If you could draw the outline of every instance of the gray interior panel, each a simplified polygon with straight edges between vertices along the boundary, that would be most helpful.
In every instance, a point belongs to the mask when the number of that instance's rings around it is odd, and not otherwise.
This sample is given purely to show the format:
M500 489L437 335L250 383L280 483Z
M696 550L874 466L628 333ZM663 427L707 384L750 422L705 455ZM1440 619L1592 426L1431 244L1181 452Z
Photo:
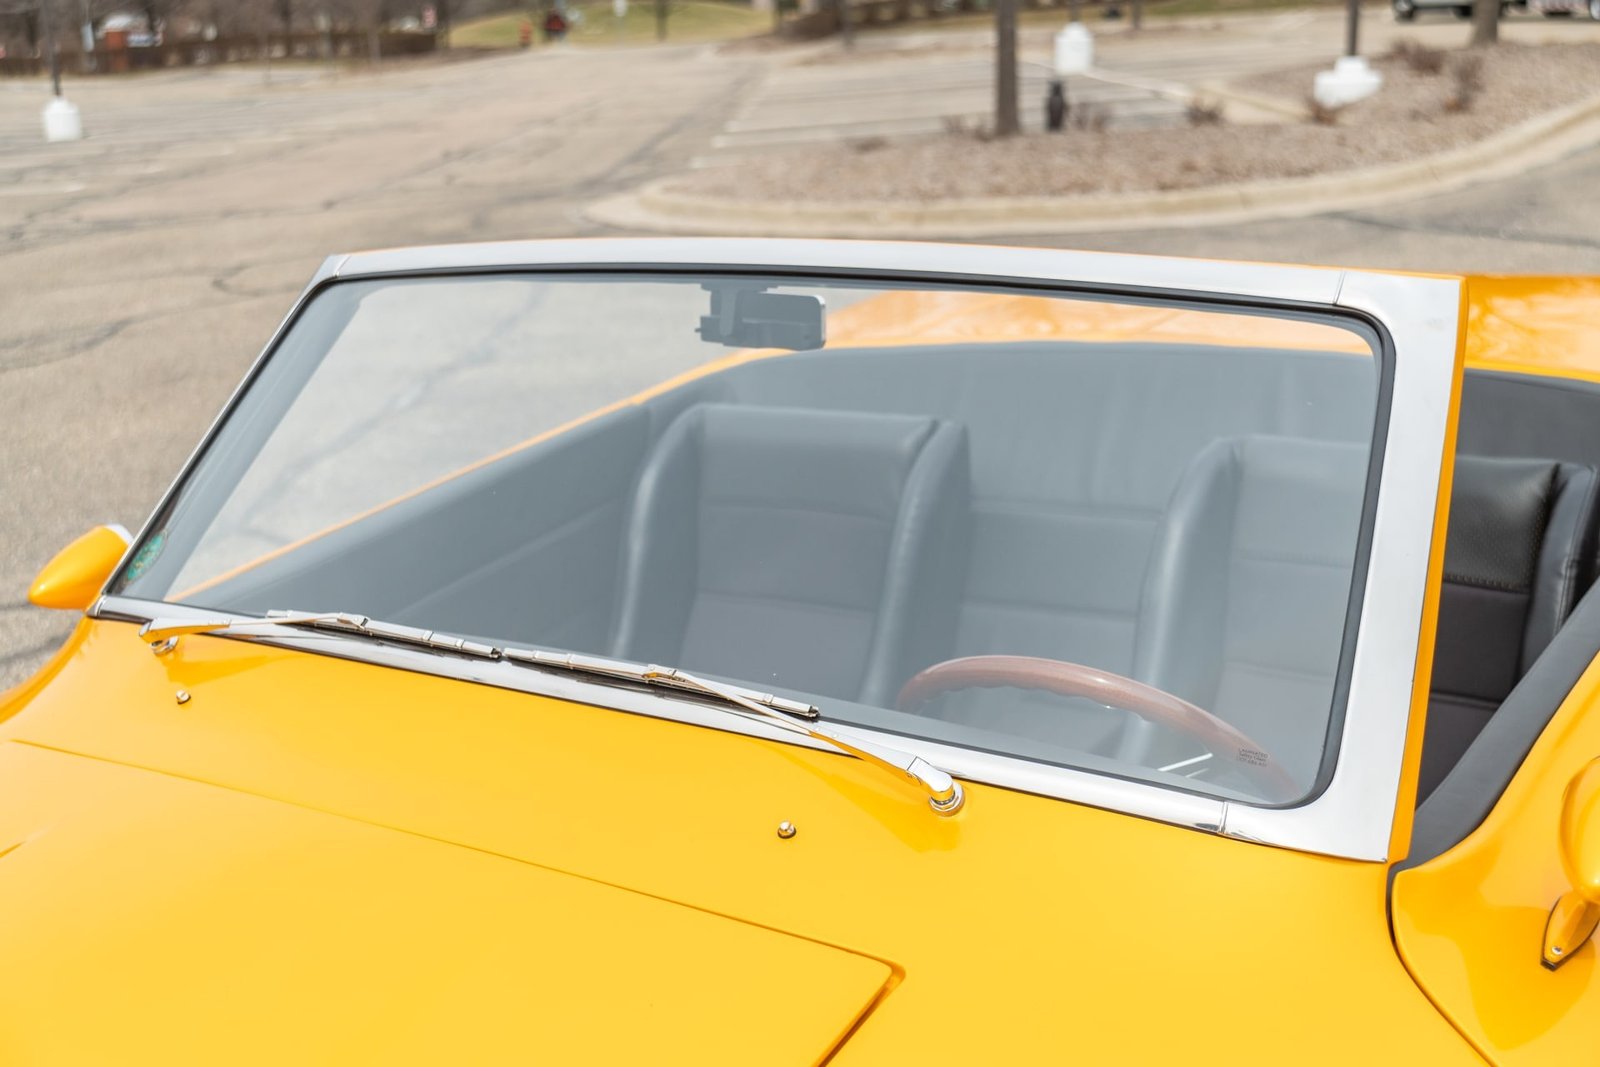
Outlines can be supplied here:
M290 554L262 564L196 597L197 601L256 613L270 609L351 610L396 622L533 643L599 648L609 632L618 552L627 499L647 440L649 417L640 409L626 409L600 417L561 436L464 474L311 541Z
M1581 464L1600 469L1600 385L1584 381L1471 370L1464 377L1457 451L1478 456L1538 457Z

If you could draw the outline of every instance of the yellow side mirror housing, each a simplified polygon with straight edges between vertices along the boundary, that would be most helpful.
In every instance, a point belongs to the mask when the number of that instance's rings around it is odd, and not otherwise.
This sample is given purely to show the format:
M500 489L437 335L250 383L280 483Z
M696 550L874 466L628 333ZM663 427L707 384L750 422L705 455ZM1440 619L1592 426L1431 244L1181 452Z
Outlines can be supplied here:
M1589 941L1600 921L1600 758L1591 762L1572 779L1565 791L1559 825L1558 846L1562 867L1571 888L1558 899L1547 922L1542 959L1545 968L1555 970Z
M30 587L27 598L37 606L56 609L83 610L91 605L125 553L132 539L124 527L101 525L82 535L54 556L40 571Z

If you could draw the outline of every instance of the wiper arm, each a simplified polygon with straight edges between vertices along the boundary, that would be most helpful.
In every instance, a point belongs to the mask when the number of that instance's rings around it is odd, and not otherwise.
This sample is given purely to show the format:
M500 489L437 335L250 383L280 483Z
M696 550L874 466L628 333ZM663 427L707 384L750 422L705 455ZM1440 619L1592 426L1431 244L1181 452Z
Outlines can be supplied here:
M813 705L741 687L707 680L678 669L575 654L500 647L426 629L379 621L359 614L336 612L270 611L262 618L219 617L207 619L155 618L145 623L138 632L158 656L171 651L182 636L194 634L246 637L271 637L284 628L304 628L322 632L351 634L438 651L566 671L591 677L673 689L715 699L730 711L770 723L821 742L907 780L926 794L931 808L941 815L953 815L964 805L964 789L951 775L915 755L818 724L820 713Z
M504 659L526 665L555 668L571 672L678 690L715 698L746 710L746 704L759 705L755 713L766 717L770 712L780 712L798 719L813 721L819 718L819 709L809 704L738 686L707 681L674 669L580 654L506 648L501 651Z
M961 809L965 796L959 781L920 757L818 724L819 711L813 706L704 679L675 668L572 654L505 648L502 655L510 661L598 677L682 690L717 699L734 711L809 737L904 778L927 795L930 807L939 815L952 815Z
M222 617L194 619L151 619L138 631L158 655L172 651L180 637L193 634L245 637L267 637L286 627L356 635L423 648L494 660L506 659L525 664L554 667L711 696L743 708L749 703L809 721L819 718L818 709L808 704L737 686L707 682L670 670L593 657L500 647L426 629L384 622L353 613L273 610L258 618Z
M501 659L501 650L491 645L426 629L373 620L366 616L342 612L320 613L293 611L269 611L263 618L153 619L143 625L139 632L157 654L163 654L175 647L179 637L191 634L206 634L222 636L269 636L283 627L298 627L329 632L339 632L392 641L437 651L443 651L495 660Z

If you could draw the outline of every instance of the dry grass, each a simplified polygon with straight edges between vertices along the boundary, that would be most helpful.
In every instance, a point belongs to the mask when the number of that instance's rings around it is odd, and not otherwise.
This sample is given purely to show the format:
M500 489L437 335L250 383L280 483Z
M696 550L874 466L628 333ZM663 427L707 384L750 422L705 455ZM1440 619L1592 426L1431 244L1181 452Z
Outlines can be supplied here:
M1345 106L1330 106L1323 103L1311 92L1307 92L1303 100L1308 120L1314 124L1324 126L1332 126L1337 124L1339 117L1345 110Z
M1437 75L1444 70L1446 55L1444 50L1433 48L1416 41L1408 39L1398 39L1391 47L1389 56L1401 62L1413 73L1424 75Z
M1484 89L1483 58L1480 53L1459 56L1450 66L1452 89L1451 95L1443 102L1446 112L1457 113L1470 111Z
M1198 96L1189 101L1185 110L1185 118L1190 126L1205 126L1220 125L1225 121L1223 103Z

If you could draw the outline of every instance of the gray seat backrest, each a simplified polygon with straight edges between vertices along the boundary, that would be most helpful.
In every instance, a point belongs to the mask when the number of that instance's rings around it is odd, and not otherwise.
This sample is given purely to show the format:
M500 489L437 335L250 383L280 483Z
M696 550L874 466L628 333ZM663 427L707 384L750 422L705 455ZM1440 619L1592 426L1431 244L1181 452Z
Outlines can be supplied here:
M1220 439L1201 451L1180 479L1161 524L1144 587L1135 646L1134 676L1209 710L1255 739L1304 787L1312 784L1323 750L1348 607L1367 468L1366 446L1292 438L1256 436Z
M622 590L611 648L619 656L667 663L765 685L872 703L887 703L910 673L951 654L968 549L968 463L965 431L960 426L925 417L699 403L682 413L664 431L643 467L625 535Z

